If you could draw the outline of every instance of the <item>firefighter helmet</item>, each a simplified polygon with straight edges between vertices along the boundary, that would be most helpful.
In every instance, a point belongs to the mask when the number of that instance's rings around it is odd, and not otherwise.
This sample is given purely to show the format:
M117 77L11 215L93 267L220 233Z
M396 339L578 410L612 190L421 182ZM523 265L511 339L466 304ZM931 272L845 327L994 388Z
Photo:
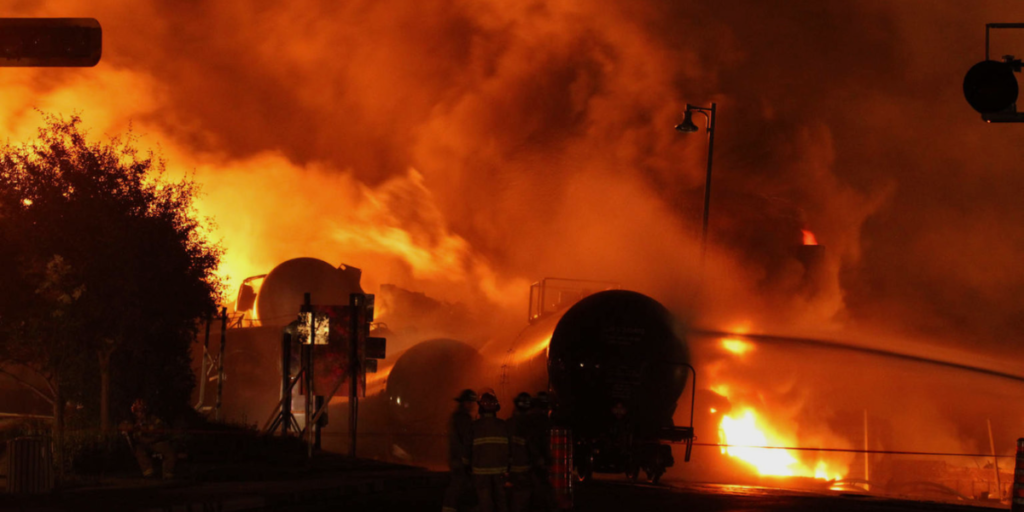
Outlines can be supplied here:
M133 403L131 407L131 412L136 415L143 414L146 412L147 406L145 400L141 398L137 398Z
M550 395L545 391L538 391L535 396L532 400L532 404L537 407L546 409L551 406L551 402Z
M500 409L500 404L497 398L493 393L485 392L480 397L478 404L481 413L497 413Z
M516 408L522 410L526 410L530 408L531 404L531 397L527 392L522 392L515 397L514 402Z
M474 402L478 401L478 396L472 389L466 389L461 392L459 396L454 399L458 402Z

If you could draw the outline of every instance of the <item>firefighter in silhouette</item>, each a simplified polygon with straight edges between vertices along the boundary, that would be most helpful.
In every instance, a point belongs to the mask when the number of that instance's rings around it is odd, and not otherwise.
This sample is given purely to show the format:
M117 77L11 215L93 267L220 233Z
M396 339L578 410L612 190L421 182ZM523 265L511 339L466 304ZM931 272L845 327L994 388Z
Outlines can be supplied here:
M454 399L459 403L456 409L452 414L448 426L450 481L444 497L442 512L456 512L462 497L472 486L470 459L472 443L473 410L478 398L474 390L465 389Z
M500 405L494 392L486 392L481 394L478 404L480 417L473 423L471 463L474 485L476 489L480 512L507 512L506 492L504 488L510 460L509 441L509 432L506 422L495 416L500 409Z
M528 414L530 429L530 435L527 441L531 459L531 468L529 474L532 492L531 500L534 509L547 512L556 510L556 503L555 492L550 480L550 469L553 463L550 444L550 438L551 422L549 414L551 406L550 397L546 391L539 391L531 401L531 407Z
M524 512L528 510L532 491L532 487L529 474L531 457L531 451L536 451L536 447L531 446L529 441L533 434L533 429L528 415L531 404L531 396L524 392L516 396L514 400L515 409L507 423L509 434L510 467L509 480L511 484L510 493L510 511L515 512Z
M624 461L630 457L630 448L632 444L632 429L627 412L627 408L623 402L619 401L612 407L611 412L613 420L607 435L605 450L614 454Z
M131 411L134 417L134 423L124 422L120 428L129 438L136 458L144 477L154 477L154 469L151 454L158 454L162 459L162 478L167 479L174 478L174 471L177 455L170 442L171 438L170 433L164 423L157 417L149 413L146 403L143 399L139 398L131 405Z

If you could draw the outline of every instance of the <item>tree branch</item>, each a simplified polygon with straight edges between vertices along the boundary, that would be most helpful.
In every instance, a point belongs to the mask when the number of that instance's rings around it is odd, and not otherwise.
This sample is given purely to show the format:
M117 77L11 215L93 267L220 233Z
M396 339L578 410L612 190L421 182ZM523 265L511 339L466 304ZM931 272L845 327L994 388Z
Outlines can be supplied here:
M48 402L50 405L54 405L54 400L38 387L30 383L19 376L8 371L0 366L0 374L6 375L21 385L31 390Z
M56 397L58 393L56 388L53 383L52 373L48 373L43 375L44 381L47 385L53 395L52 396Z

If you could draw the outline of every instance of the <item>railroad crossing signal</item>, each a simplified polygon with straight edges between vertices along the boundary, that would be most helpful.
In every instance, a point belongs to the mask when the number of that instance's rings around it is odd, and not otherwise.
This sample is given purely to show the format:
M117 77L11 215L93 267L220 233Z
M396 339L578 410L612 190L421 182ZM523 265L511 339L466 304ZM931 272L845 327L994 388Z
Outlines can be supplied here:
M386 358L386 338L369 336L373 315L374 296L370 294L353 294L350 305L304 305L301 310L297 332L299 343L307 346L311 343L310 324L314 323L316 334L312 339L312 359L315 365L314 394L324 394L337 389L354 376L361 397L365 391L366 373L376 373L377 360Z
M272 432L280 425L284 436L292 426L308 440L308 456L312 457L314 447L319 447L319 432L331 399L347 382L348 388L350 443L350 455L355 457L358 410L358 399L366 393L366 373L376 372L378 360L386 357L386 338L369 336L375 302L372 294L352 293L349 305L311 305L310 294L306 293L294 331L284 329L282 341L282 398L263 430ZM300 429L292 413L292 390L299 381L306 397L305 410L306 426ZM301 348L301 371L293 377L290 372L292 347L296 341Z
M989 56L989 33L991 29L1024 29L1024 23L988 23L986 27L985 52L985 60L973 65L964 77L963 88L965 98L972 108L982 114L982 119L987 122L1024 122L1024 113L1017 112L1016 103L1019 93L1019 87L1015 73L1021 73L1022 61L1011 55L1004 56L1002 61L991 60Z
M983 115L1004 112L1015 113L1015 105L1019 91L1018 84L1013 72L1021 70L1021 60L1012 60L1011 56L1006 62L988 60L980 62L972 67L966 75L963 86L965 96L970 106Z

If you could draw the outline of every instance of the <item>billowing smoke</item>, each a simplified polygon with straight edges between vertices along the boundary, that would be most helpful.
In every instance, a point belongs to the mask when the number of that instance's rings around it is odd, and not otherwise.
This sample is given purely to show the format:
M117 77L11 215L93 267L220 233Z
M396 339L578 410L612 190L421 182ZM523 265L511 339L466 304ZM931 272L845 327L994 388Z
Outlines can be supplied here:
M650 294L700 323L727 328L742 323L760 330L881 325L909 336L975 343L999 353L1024 332L1017 304L1024 282L1016 263L1024 243L1017 127L982 124L959 96L962 73L982 55L983 22L1020 17L1001 4L972 4L973 10L876 2L826 3L576 1L508 2L440 0L394 3L301 0L293 2L96 2L17 2L0 10L4 16L91 16L104 26L104 60L93 70L11 69L0 75L0 126L11 140L27 139L41 119L32 109L63 113L80 112L95 135L120 133L132 122L146 144L159 144L174 170L192 170L206 188L201 211L216 218L215 233L229 251L224 269L234 284L291 256L308 255L363 268L367 291L390 282L446 300L479 304L522 316L529 281L547 275L611 280ZM672 130L686 102L705 104L719 103L710 242L703 292L698 294L700 216L705 148L703 134L683 135ZM813 294L800 287L803 266L791 255L803 229L811 229L826 248L827 281ZM1003 34L993 41L997 54L1016 52L1021 38Z

